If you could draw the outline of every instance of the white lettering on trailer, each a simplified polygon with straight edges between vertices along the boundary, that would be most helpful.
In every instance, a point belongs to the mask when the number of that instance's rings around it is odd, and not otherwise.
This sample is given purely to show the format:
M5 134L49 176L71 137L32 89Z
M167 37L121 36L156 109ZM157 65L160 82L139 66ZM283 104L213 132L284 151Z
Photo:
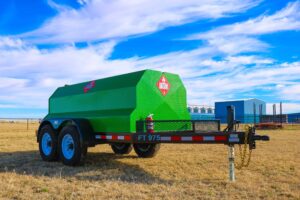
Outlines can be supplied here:
M161 139L161 141L171 141L171 137L167 136L162 136Z
M205 141L215 141L215 137L213 136L204 136L203 139Z

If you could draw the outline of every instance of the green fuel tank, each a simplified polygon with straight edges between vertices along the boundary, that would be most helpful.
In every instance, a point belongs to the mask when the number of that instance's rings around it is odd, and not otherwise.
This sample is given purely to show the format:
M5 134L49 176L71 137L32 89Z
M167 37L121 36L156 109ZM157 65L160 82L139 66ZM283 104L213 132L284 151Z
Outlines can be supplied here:
M95 132L132 133L136 133L136 122L140 120L145 120L149 114L153 114L153 120L190 120L190 115L187 109L186 94L186 90L179 76L175 74L151 70L145 70L136 72L120 75L88 82L81 83L73 85L68 85L58 88L49 99L49 114L45 117L45 121L57 118L81 118L88 119L92 127Z

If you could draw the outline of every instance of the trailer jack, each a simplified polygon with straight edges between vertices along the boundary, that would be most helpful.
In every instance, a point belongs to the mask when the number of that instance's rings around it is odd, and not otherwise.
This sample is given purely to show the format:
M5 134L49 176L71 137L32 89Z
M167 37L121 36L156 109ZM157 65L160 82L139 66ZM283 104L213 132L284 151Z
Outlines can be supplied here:
M242 144L238 144L239 149L240 161L239 163L235 163L235 153L234 144L228 144L228 148L229 172L229 180L231 181L235 181L235 168L239 170L245 167L249 166L251 160L252 150L256 148L256 141L270 141L269 136L263 135L256 135L255 132L255 127L252 127L248 125L245 126L244 139L244 143ZM236 131L238 126L239 126L239 121L235 121L234 107L232 106L228 106L227 109L227 117L228 125L224 131Z

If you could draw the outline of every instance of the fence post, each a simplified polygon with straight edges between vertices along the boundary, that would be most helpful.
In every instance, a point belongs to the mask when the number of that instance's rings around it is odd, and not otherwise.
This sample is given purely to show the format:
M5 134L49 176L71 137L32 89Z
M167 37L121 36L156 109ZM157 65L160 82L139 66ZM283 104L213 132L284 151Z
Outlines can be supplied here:
M257 104L253 103L253 112L254 120L253 121L255 127L256 124L256 105Z
M283 120L283 114L282 111L283 113L282 108L282 102L280 102L280 123L282 128Z

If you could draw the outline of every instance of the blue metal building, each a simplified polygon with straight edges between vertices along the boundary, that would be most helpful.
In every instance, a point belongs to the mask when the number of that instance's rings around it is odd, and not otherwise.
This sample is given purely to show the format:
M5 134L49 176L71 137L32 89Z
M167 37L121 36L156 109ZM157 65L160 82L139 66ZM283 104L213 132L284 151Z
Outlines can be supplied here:
M300 113L294 113L290 114L287 114L288 119L288 123L300 123Z
M235 107L235 118L243 123L254 123L254 122L258 123L259 121L259 116L261 115L265 115L266 113L266 104L264 101L256 99L247 99L243 100L226 101L222 102L215 102L215 118L221 120L221 123L226 123L227 121L227 106L231 106L231 105Z

